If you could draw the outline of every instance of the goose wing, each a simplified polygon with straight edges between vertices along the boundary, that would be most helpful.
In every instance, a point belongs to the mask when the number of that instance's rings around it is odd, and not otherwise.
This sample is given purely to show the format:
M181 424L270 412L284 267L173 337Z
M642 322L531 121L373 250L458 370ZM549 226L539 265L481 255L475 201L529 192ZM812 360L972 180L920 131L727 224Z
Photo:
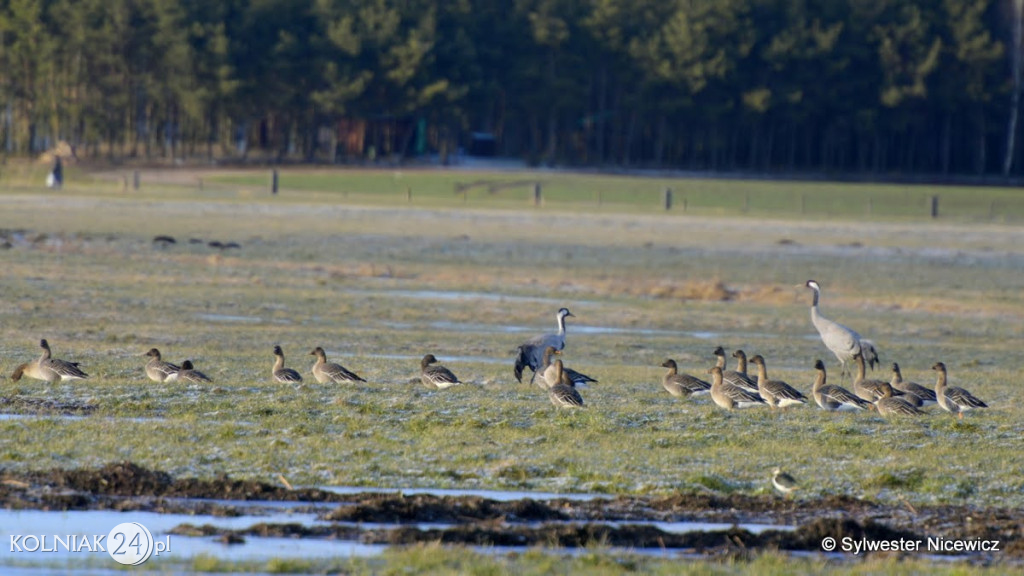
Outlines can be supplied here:
M549 398L554 405L560 407L579 407L584 405L584 401L578 391L574 388L565 384L558 384L549 389Z
M685 396L704 393L710 391L711 384L703 380L688 374L680 373L666 376L663 382L665 389L674 395ZM673 389L679 392L674 394Z
M336 383L347 382L366 382L366 380L337 363L327 363L320 369L326 374Z
M298 383L302 381L301 375L293 369L289 368L281 368L273 372L274 379L278 382L283 383Z
M42 362L44 367L54 372L60 376L62 380L82 379L89 378L87 374L79 368L79 363L50 358Z

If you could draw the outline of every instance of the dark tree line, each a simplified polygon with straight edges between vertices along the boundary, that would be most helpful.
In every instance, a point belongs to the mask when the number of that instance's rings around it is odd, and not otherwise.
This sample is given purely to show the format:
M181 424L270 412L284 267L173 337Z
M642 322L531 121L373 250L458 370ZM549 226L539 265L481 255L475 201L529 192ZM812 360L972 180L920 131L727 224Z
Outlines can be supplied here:
M278 158L334 160L369 151L402 158L426 150L446 155L480 132L494 135L498 154L523 157L539 163L725 170L1018 175L1024 172L1017 117L1021 76L1020 0L220 0L0 0L0 144L8 155L33 154L65 139L90 154L123 157L245 156L256 151Z

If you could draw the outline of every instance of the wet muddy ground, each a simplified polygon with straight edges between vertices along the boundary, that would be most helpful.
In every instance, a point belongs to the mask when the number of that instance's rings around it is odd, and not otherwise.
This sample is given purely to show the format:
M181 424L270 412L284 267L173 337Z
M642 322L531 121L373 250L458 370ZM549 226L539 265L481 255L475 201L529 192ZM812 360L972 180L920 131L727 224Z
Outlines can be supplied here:
M224 517L271 515L280 503L293 503L291 510L318 515L315 523L256 523L248 527L230 529L206 525L180 524L170 532L181 537L214 537L227 544L245 542L246 538L276 537L345 540L369 544L403 545L423 542L485 546L536 546L570 548L599 545L643 549L676 550L708 556L750 554L770 550L820 552L823 538L881 541L943 539L999 541L997 552L967 554L968 559L981 563L1024 563L1024 511L956 506L916 507L883 505L846 497L810 499L736 495L679 494L668 497L619 496L615 497L496 500L473 496L446 496L372 492L345 494L318 488L290 489L285 486L223 477L215 479L177 478L126 462L89 470L54 470L44 473L0 475L0 505L8 509L139 511ZM651 522L693 522L730 524L726 530L665 531ZM753 524L768 526L763 530L750 531L739 526Z

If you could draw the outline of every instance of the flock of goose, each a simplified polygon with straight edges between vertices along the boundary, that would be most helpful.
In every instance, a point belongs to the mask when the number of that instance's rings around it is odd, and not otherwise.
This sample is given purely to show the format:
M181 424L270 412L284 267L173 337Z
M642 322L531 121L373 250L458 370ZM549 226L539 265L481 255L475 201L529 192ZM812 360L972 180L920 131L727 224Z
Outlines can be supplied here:
M817 372L811 395L820 408L829 411L860 411L872 409L884 417L923 415L921 407L936 404L963 419L963 412L988 406L963 388L947 386L946 366L940 361L931 368L938 373L935 390L904 380L898 364L892 363L892 377L889 382L866 379L866 365L874 366L879 360L875 345L852 330L821 315L819 311L820 286L812 279L804 284L814 292L811 319L826 347L836 355L845 376L848 361L856 364L857 372L851 390L827 382L825 364L818 359L814 366ZM785 381L769 379L765 359L758 354L748 360L758 368L756 378L747 374L747 356L741 349L732 352L737 364L735 371L726 369L725 350L720 346L714 352L718 362L706 372L711 375L711 383L692 375L680 373L674 359L665 360L662 366L668 369L662 381L663 388L674 397L709 395L716 405L729 410L767 405L774 409L808 403L808 397ZM576 388L598 380L565 366L559 357L566 344L566 318L574 316L566 307L557 311L558 332L535 336L518 347L514 364L514 377L521 383L526 367L533 372L530 381L547 391L550 401L557 407L580 407L585 402ZM10 378L16 382L23 376L52 383L89 377L77 363L53 358L47 339L39 342L43 352L37 360L19 365ZM198 384L213 382L187 359L179 365L164 361L158 349L152 348L146 354L145 374L156 382L180 381ZM317 347L308 354L317 358L310 371L319 384L365 382L363 378L338 363L328 362L323 348ZM451 370L439 364L433 353L422 357L420 375L421 383L435 390L443 390L461 383ZM299 372L284 365L284 353L280 346L275 346L272 376L276 382L296 384L303 380Z
M844 376L849 362L856 364L857 372L853 382L853 391L827 382L825 365L819 358L814 365L817 373L811 394L815 402L825 411L854 411L875 410L884 417L923 415L922 407L935 404L963 419L964 412L987 407L985 403L961 387L948 387L946 367L941 361L931 367L938 374L934 391L915 382L904 382L898 363L892 363L892 379L888 382L866 378L866 366L879 363L878 352L873 342L860 336L856 331L822 316L819 310L820 284L810 279L804 285L813 291L811 319L823 342L839 361ZM736 371L726 369L725 349L719 347L713 350L718 362L706 372L712 376L710 383L699 377L679 372L677 363L670 358L660 365L668 369L661 384L669 394L678 397L709 395L715 404L728 410L761 406L782 408L808 403L808 397L785 381L769 379L765 359L758 354L748 360L758 368L754 378L747 373L748 358L743 350L736 350L732 355L737 361ZM583 401L574 386L597 380L563 366L561 360L552 360L565 346L565 318L573 315L564 307L557 314L558 332L534 337L518 347L513 373L520 383L526 367L533 371L532 381L549 390L552 402L559 406L583 406Z

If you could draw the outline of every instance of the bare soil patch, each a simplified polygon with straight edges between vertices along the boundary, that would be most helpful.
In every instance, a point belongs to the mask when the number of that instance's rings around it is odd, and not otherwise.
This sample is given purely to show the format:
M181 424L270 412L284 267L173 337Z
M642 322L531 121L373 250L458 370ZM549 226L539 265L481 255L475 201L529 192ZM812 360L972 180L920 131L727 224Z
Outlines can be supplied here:
M792 499L769 496L698 494L678 494L668 497L623 496L611 498L498 501L474 496L409 495L373 492L345 494L315 488L295 489L251 480L179 478L124 461L97 469L53 470L42 473L0 476L0 505L16 509L71 510L137 510L229 516L261 513L260 501L303 502L325 522L314 525L258 523L242 530L182 524L173 533L188 536L217 536L225 542L243 541L245 537L333 538L392 545L428 542L490 546L541 546L578 547L606 545L636 548L682 549L710 555L755 553L760 550L819 551L822 539L919 540L937 537L960 540L998 540L1000 552L973 555L979 563L1024 562L1024 511L1005 509L985 509L952 505L921 508L895 507L847 497ZM673 533L648 524L655 521L733 523L730 529ZM736 526L742 522L797 527L754 533ZM424 529L420 524L451 524ZM396 524L382 529L378 524Z

